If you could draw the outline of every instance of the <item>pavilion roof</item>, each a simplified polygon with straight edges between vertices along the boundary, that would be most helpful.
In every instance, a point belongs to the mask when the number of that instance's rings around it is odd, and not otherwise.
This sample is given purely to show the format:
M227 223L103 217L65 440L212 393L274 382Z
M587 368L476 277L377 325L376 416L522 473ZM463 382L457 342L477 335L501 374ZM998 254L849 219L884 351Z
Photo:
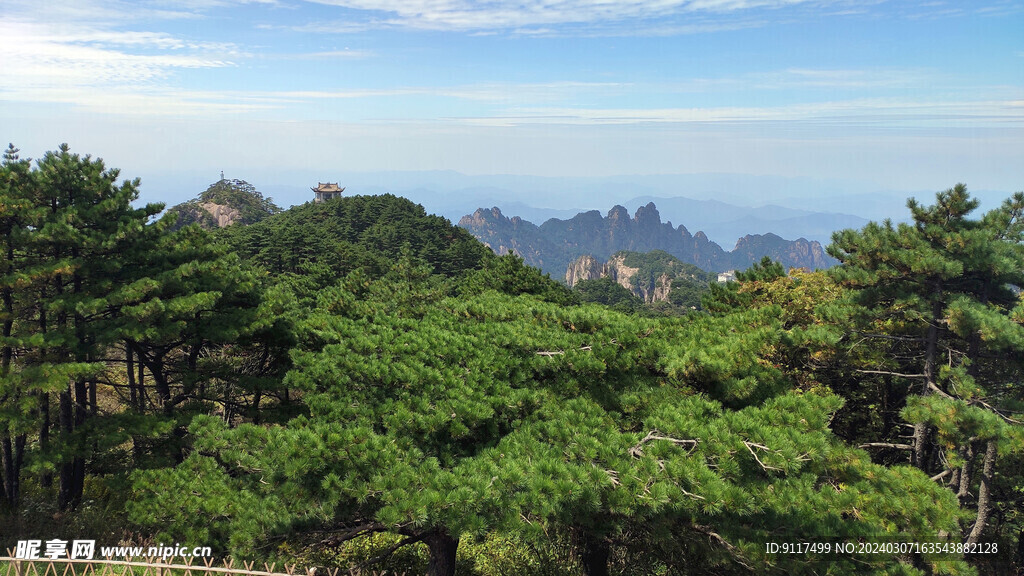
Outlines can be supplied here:
M323 183L318 183L318 187L313 189L313 191L318 192L343 192L344 188L339 187L338 183Z

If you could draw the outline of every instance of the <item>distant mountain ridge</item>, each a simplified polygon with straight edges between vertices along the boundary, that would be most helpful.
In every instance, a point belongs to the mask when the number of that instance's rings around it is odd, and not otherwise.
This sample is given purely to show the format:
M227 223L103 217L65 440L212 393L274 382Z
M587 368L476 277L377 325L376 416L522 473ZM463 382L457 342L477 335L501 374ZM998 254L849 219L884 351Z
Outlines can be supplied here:
M481 208L459 220L459 225L499 254L514 252L528 263L556 277L563 277L570 262L584 254L605 260L621 250L640 252L661 250L701 269L716 272L746 268L766 255L789 267L826 268L838 263L825 253L820 243L802 238L790 241L773 234L742 236L731 253L712 241L702 232L692 234L682 225L675 227L669 222L663 222L654 202L638 207L632 219L624 206L615 205L604 218L598 210L583 212L567 220L550 219L539 226L518 217L508 218L496 207L489 209Z
M719 242L729 241L750 234L786 234L818 241L827 245L834 231L848 228L859 229L866 225L870 220L856 215L821 211L770 204L754 207L734 205L716 200L698 200L681 196L665 197L641 196L626 202L623 206L632 210L653 202L659 206L660 212L666 220L696 224L710 238Z

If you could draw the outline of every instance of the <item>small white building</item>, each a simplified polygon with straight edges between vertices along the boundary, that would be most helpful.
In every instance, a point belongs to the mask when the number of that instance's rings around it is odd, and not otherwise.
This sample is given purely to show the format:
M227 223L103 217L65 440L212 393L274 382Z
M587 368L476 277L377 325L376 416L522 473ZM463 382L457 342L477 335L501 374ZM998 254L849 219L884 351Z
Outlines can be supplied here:
M718 283L723 283L736 280L736 270L732 270L724 272L718 274L717 279Z

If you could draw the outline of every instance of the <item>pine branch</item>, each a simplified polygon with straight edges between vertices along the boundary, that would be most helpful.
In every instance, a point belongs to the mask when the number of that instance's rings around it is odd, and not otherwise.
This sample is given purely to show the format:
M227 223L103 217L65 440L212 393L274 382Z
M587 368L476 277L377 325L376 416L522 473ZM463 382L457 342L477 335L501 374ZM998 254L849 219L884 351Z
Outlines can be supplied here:
M692 525L695 530L708 536L724 547L730 554L733 560L751 572L755 572L754 568L745 562L745 559L735 547L720 535L713 531L712 527L694 524Z
M359 568L372 565L380 562L386 559L399 549L407 545L422 541L427 535L427 533L423 533L418 535L408 537L390 547L380 554L359 564Z
M319 543L326 546L335 547L345 542L353 539L367 533L385 531L387 527L377 522L369 521L348 529L343 534L324 539ZM345 527L334 531L345 530Z

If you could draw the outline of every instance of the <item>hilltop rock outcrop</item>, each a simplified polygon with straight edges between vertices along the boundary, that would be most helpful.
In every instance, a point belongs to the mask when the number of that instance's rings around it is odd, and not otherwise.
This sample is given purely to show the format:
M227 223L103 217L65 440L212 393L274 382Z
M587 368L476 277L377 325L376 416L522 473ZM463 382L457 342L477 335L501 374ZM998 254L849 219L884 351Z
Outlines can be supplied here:
M192 224L208 229L222 228L237 223L245 225L252 224L281 211L270 198L266 198L253 186L243 180L234 180L222 179L210 186L195 199L171 207L167 212L177 214L176 229Z

